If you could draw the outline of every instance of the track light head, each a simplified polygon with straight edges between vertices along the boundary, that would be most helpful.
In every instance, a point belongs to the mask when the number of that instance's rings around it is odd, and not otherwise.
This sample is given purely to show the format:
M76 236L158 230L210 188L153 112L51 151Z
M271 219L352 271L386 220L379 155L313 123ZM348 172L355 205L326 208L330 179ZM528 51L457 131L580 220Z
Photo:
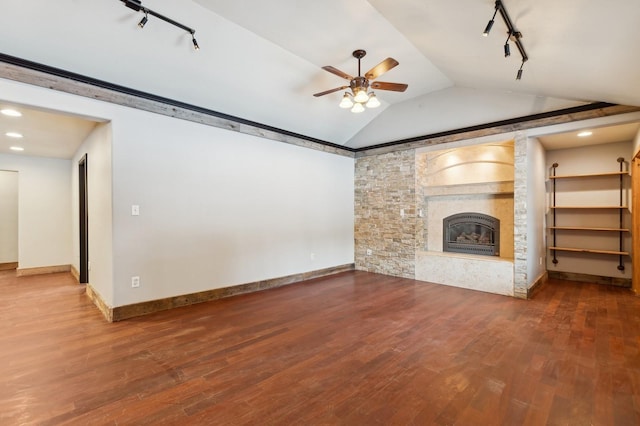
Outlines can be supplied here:
M498 11L498 6L496 3L496 7L493 16L485 28L484 33L483 31L483 36L486 37L488 36L491 30L494 23L495 17Z
M520 68L519 69L517 73L516 80L521 80L523 72L523 69L524 61L523 61Z
M140 28L144 28L147 22L148 22L148 18L146 12L145 15L140 21L138 24L138 25Z
M488 23L483 33L483 36L486 37L488 36L491 30L494 23L494 21L492 18Z
M508 36L505 43L504 47L504 51L505 57L509 57L510 55L510 50L509 41L513 33L511 32L513 31L508 31Z
M195 50L199 50L200 49L198 44L194 36L195 32L194 30L191 34L192 36L192 41Z

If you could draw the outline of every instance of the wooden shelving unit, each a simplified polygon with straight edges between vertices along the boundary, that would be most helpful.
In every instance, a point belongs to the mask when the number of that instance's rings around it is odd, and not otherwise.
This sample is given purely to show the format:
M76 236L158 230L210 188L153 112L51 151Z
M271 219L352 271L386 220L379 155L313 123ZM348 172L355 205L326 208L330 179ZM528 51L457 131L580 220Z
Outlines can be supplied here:
M625 270L624 257L631 254L624 250L624 235L630 233L630 229L623 226L624 220L623 214L629 208L623 204L624 177L629 175L628 171L623 170L624 158L620 157L616 160L619 164L619 171L612 172L585 174L556 175L557 163L552 164L552 172L549 177L553 183L553 196L551 208L553 215L553 224L547 228L552 231L553 244L549 248L553 257L553 263L558 264L557 252L566 252L600 254L618 256L618 264L617 269L621 271ZM618 205L556 205L556 181L570 179L584 179L587 178L619 178L620 201ZM557 244L558 233L565 232L592 232L605 233L609 232L618 234L619 250L611 250L577 247L566 247ZM618 214L619 227L583 226L558 226L557 213L576 209L576 214L581 214L587 211L597 211L602 212L608 210Z

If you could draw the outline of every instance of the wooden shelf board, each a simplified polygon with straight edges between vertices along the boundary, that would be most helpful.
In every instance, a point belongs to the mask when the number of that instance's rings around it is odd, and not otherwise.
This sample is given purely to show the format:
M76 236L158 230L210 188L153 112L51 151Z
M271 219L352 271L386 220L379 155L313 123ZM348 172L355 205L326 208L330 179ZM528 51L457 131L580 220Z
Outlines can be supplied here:
M549 208L554 209L626 209L629 207L627 206L552 206Z
M556 247L549 247L550 250L563 251L571 252L592 253L600 254L619 255L629 255L629 252L615 251L606 250L586 249L578 248Z
M620 176L629 175L629 171L624 171L620 172L614 172L598 173L590 174L568 175L563 175L549 176L550 179L558 179L579 178L602 177L613 176Z
M630 229L624 228L616 228L594 227L581 227L559 226L551 226L547 229L564 230L573 230L596 231L602 231L625 232L630 232Z

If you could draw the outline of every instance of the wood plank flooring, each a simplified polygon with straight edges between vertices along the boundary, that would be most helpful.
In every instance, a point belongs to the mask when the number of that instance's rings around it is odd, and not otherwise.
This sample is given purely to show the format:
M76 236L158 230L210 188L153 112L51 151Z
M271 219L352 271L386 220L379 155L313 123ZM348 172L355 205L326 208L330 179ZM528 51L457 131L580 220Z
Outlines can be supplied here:
M349 272L258 293L249 294L109 324L84 295L84 290L68 273L16 278L13 272L0 272L0 425L142 425L147 424L244 425L640 425L640 300L625 289L584 283L552 281L528 301L363 272Z

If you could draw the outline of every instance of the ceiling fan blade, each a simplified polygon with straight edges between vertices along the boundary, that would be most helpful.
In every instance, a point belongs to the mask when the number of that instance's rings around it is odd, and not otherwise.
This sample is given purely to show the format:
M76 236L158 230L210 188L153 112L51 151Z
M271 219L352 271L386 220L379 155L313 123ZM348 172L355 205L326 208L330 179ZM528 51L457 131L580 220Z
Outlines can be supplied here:
M364 76L368 79L371 80L375 79L384 73L388 71L393 68L399 64L399 62L392 58L387 58L367 72Z
M353 78L352 76L338 69L331 66L323 66L322 69L348 80L352 80Z
M384 90L392 91L403 92L408 88L408 85L399 83L384 82L376 81L378 82L373 82L370 87L373 89Z
M315 97L319 97L324 95L349 88L349 86L342 86L337 88L336 88L314 94L313 96Z

